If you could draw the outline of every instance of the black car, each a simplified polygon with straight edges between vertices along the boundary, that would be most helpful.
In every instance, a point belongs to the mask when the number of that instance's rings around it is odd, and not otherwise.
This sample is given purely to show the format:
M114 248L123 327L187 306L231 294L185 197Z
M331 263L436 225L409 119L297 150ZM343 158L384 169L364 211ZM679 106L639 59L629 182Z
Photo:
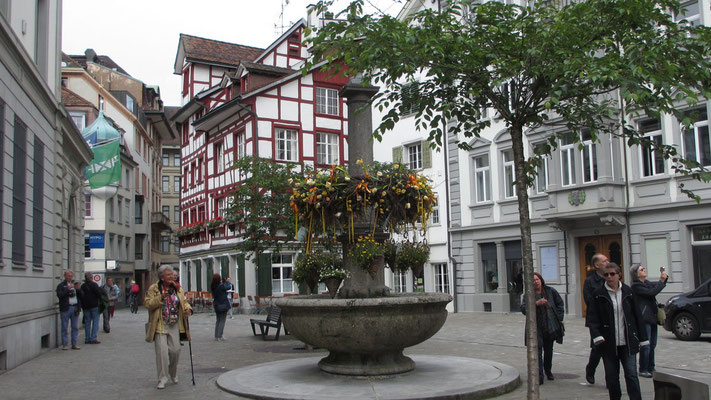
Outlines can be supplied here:
M695 340L699 337L701 333L711 333L711 278L694 290L683 294L671 297L667 302L665 306L666 319L664 326L665 329L674 333L677 338L684 341Z

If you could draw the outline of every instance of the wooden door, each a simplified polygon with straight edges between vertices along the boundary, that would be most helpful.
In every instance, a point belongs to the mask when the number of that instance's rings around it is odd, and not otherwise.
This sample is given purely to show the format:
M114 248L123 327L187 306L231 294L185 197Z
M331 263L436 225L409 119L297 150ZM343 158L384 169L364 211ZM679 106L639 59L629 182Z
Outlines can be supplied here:
M596 269L591 263L592 255L599 253L607 256L610 261L619 265L624 272L622 248L622 236L618 234L616 235L610 235L583 237L579 238L579 254L580 270L579 274L580 278L580 293L582 305L583 317L586 313L586 305L583 299L583 288L585 280L593 273L596 273Z

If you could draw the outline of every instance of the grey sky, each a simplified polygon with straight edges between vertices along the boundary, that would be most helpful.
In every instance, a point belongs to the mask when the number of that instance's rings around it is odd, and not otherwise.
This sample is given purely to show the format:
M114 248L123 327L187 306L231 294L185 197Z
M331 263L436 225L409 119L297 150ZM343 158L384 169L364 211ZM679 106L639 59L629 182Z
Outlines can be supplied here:
M63 27L62 50L68 54L83 54L86 48L93 48L97 54L109 56L131 75L147 84L160 86L162 99L165 105L180 106L180 78L172 73L180 33L257 47L265 47L272 43L281 32L281 0L66 0L63 3ZM291 0L284 7L283 24L288 26L302 18L306 18L306 6L315 2L315 0ZM396 14L403 5L393 0L370 0L375 4L387 9L389 14Z

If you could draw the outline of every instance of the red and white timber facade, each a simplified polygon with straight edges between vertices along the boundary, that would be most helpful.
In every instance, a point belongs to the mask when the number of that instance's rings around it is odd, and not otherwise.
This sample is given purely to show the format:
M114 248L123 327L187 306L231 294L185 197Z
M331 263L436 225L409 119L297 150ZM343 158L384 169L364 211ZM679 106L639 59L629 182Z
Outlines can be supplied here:
M183 108L173 117L181 132L181 227L204 224L223 215L235 187L240 184L240 175L232 167L234 161L244 156L255 156L297 166L308 165L318 168L347 163L347 113L345 99L339 97L339 91L348 81L342 77L331 77L315 68L303 76L300 69L310 54L302 43L307 22L301 19L265 50L181 35L174 73L183 75ZM255 264L236 252L234 245L239 239L228 225L211 230L202 227L197 234L181 237L181 284L191 291L209 290L209 281L214 272L231 277L243 300L248 295L281 295L298 291L290 278L296 254L285 252L271 257L272 263L260 263L259 276L272 278L270 283L262 282L257 290Z

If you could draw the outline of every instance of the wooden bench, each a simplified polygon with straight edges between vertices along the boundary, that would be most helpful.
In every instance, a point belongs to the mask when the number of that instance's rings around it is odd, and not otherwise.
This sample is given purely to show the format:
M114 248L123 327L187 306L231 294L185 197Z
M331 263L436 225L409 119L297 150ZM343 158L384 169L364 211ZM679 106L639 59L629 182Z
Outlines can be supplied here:
M259 326L261 337L262 335L263 340L267 340L267 336L270 328L275 328L276 332L274 340L278 340L280 333L282 325L281 316L281 308L274 306L268 307L267 316L266 320L256 319L250 319L250 323L255 337L257 334L255 329L255 325ZM285 334L289 334L285 330Z

